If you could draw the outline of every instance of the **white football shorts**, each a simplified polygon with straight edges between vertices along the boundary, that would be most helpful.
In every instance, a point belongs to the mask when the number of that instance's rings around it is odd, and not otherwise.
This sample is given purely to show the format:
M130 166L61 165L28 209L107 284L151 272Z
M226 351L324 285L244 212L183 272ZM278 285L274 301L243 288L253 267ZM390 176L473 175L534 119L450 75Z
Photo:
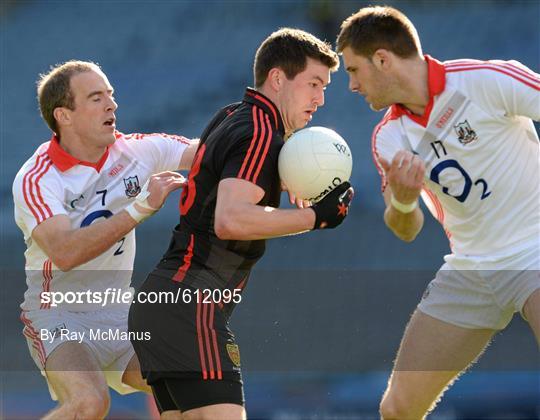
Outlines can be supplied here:
M536 290L540 289L540 253L538 247L533 247L511 256L498 255L492 256L457 256L453 254L445 257L446 262L437 273L435 279L430 282L418 306L420 311L433 317L460 327L472 329L504 329L510 322L515 312L519 312L523 315L523 306L530 295Z
M86 344L94 354L103 371L108 385L120 394L127 394L138 390L122 383L122 376L130 360L135 355L131 342L126 337L129 305L89 312L71 312L56 308L25 311L21 312L21 319L24 323L23 334L26 337L31 356L45 378L46 374L44 370L45 363L48 357L58 346L68 341L76 341ZM50 393L53 400L58 400L52 388L48 383Z

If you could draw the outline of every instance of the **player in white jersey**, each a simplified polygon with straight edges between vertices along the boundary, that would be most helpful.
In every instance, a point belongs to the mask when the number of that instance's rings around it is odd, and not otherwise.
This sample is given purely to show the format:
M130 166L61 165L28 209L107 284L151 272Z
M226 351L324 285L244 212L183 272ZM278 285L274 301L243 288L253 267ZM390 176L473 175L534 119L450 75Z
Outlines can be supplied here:
M406 329L380 409L383 418L423 418L451 382L477 358L496 331L506 327L515 312L521 312L539 341L540 337L540 305L539 248L540 210L538 177L540 172L539 144L532 120L540 120L540 77L518 62L461 60L442 63L422 53L416 29L402 13L391 7L365 7L343 22L337 43L350 79L349 89L362 95L374 111L389 107L381 123L374 130L372 145L374 159L383 179L383 193L386 206L384 217L386 225L402 240L412 242L423 226L423 215L417 203L420 193L430 211L442 224L450 240L452 253L429 286Z
M37 88L42 116L54 133L50 141L42 144L17 174L13 186L16 222L24 234L27 249L25 253L28 290L25 294L21 317L30 351L34 360L47 379L52 396L61 403L46 419L103 418L107 413L110 400L107 385L121 393L149 389L141 376L139 364L127 335L130 283L135 253L135 226L160 208L170 192L184 185L184 177L173 171L190 168L197 143L180 136L161 134L122 134L116 130L114 113L117 108L109 80L97 65L89 62L71 61L58 66L42 77Z

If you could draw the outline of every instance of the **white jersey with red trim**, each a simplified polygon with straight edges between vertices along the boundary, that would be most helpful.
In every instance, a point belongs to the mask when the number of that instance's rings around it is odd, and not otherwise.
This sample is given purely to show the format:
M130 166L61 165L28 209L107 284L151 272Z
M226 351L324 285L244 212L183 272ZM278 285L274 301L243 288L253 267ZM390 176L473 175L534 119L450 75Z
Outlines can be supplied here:
M397 151L405 149L419 155L426 164L425 186L422 197L430 211L442 224L449 238L453 253L463 255L513 254L539 245L540 229L540 160L538 135L531 120L540 120L540 76L516 61L497 61L458 60L442 63L426 55L428 66L428 81L430 101L423 116L416 116L401 105L393 105L374 131L372 145L374 160L383 179L383 191L386 185L384 174L378 159L380 155L390 162Z
M100 256L68 272L59 271L38 244L33 240L31 235L34 228L48 218L58 215L68 215L74 228L83 227L119 212L129 205L139 193L142 186L151 175L158 172L178 169L182 154L189 144L189 140L180 136L161 134L124 134L117 132L115 141L96 165L79 161L62 149L55 137L40 146L34 154L22 167L14 180L13 189L16 222L23 233L27 248L25 255L26 262L25 267L28 287L21 308L25 310L43 309L51 307L50 303L43 303L41 292L102 292L109 288L125 291L129 290L135 254L135 234L134 229ZM79 311L95 310L103 305L84 297L83 303L57 305Z

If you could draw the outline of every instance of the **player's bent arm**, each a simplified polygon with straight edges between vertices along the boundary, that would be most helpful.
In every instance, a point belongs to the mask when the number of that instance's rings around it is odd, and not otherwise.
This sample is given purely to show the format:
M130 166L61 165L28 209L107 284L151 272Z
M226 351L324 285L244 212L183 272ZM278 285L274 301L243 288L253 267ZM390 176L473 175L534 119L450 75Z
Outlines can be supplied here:
M422 210L417 206L411 213L404 213L396 209L391 203L391 189L387 188L383 194L386 207L384 214L384 221L388 228L400 239L406 242L412 242L416 237L423 227L424 217Z
M53 216L40 224L33 230L32 237L61 271L68 271L101 255L135 227L137 223L125 210L102 221L97 221L86 227L73 229L68 216L64 215Z
M191 168L193 160L199 145L199 139L190 139L190 145L186 148L182 154L179 164L178 170L188 170Z
M53 216L35 227L32 233L32 237L61 271L68 271L97 257L106 251L140 223L160 209L169 194L185 184L184 177L174 172L166 171L152 175L149 180L143 187L141 192L134 202L119 213L101 221L97 221L88 226L74 229L67 215Z
M304 232L313 229L315 222L315 212L310 209L279 209L256 205L264 196L264 190L255 184L241 179L228 178L219 182L215 215L215 222L214 227L216 235L223 240L255 240L288 235Z

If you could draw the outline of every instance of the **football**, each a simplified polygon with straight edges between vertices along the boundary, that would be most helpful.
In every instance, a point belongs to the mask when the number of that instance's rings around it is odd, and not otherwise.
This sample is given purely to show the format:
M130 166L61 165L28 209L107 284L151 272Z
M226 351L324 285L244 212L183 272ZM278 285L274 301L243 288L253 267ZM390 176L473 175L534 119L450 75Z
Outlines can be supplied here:
M297 131L287 140L281 150L278 160L278 168L280 177L287 190L292 193L298 198L315 202L320 200L337 186L350 179L352 168L352 154L345 140L337 132L325 127L311 127Z

